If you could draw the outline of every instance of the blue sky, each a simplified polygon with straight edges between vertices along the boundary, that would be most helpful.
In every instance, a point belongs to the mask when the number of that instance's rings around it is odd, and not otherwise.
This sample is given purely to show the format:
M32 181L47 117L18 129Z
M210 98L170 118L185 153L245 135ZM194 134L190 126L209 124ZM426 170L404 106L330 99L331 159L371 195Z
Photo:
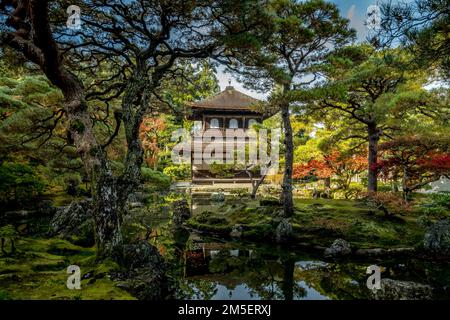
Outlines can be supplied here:
M367 34L367 30L364 24L366 17L367 8L371 5L375 5L380 1L374 0L363 0L359 1L355 0L332 0L330 1L336 3L341 13L341 15L350 19L350 26L356 30L357 32L358 41L361 41L365 39ZM220 86L222 90L227 86L230 79L233 86L237 89L256 98L261 99L265 99L268 94L263 94L259 93L246 89L239 83L228 73L224 73L223 68L219 68L217 76L219 81Z

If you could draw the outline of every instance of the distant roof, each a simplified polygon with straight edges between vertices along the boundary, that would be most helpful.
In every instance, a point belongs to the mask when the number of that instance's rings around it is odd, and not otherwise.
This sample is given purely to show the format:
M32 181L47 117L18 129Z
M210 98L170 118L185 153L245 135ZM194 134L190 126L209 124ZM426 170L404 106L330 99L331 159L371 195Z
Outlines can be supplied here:
M206 99L196 102L191 103L190 105L192 108L201 109L237 110L254 111L253 105L254 105L261 101L241 92L236 90L233 86L227 86L224 91L221 92L216 95Z

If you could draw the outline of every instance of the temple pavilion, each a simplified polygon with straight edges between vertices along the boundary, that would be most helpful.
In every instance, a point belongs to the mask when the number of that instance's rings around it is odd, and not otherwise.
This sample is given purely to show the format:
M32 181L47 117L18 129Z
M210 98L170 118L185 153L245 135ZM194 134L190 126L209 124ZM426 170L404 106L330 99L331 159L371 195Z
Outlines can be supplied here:
M227 131L234 130L245 131L252 127L255 123L261 123L266 117L260 112L256 111L256 106L260 101L237 90L232 86L227 86L224 91L206 99L196 102L190 104L191 112L189 119L194 121L194 127L193 132L197 134L206 132L208 129L220 130L224 136ZM191 161L192 182L197 184L208 183L223 183L250 182L248 174L239 170L219 175L214 173L210 164L194 164L194 148L192 148ZM224 144L223 151L223 159L225 159L225 152L226 148Z

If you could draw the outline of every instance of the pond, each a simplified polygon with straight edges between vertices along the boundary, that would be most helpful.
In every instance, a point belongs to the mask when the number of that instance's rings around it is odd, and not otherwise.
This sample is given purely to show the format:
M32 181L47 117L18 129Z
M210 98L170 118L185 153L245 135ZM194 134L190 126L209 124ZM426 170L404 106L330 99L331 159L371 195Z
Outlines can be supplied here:
M434 288L432 294L433 299L449 299L450 271L448 263L441 263L412 259L356 259L337 261L324 259L321 251L289 250L280 245L267 243L263 244L237 240L228 240L206 236L184 229L172 230L169 216L154 220L152 242L168 259L172 268L172 273L178 284L177 298L183 299L258 300L263 299L292 300L368 299L373 298L373 292L367 288L367 268L372 265L380 266L382 278L387 278L397 281L409 281L411 285L428 285ZM194 204L194 215L197 208L208 207L203 198L200 203ZM406 298L400 292L396 292L396 299Z

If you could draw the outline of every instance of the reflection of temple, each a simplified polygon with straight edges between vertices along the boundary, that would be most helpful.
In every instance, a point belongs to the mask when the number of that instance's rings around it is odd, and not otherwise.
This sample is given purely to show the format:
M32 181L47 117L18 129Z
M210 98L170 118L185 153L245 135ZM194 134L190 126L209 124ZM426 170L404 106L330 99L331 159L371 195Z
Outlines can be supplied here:
M184 252L185 264L185 275L186 277L198 275L203 275L209 273L208 266L210 261L215 258L219 254L223 256L236 257L241 257L251 259L253 254L253 250L236 249L232 248L220 243L200 243L192 250L186 251Z
M232 86L228 86L225 90L214 96L204 100L191 104L192 114L189 119L194 121L194 135L202 137L207 131L207 134L221 134L224 138L226 133L243 134L256 123L260 123L264 118L262 113L255 111L255 105L260 101L236 90ZM191 158L192 174L192 183L199 183L230 182L249 182L249 177L243 170L227 173L226 177L213 174L210 169L210 164L202 163L193 163L203 160L198 158L198 154L201 156L205 148L205 144L201 145L194 139ZM220 158L225 162L227 155L227 150L238 148L245 148L245 145L239 144L238 139L231 145L225 141L222 142L222 152L215 150L214 155L214 159ZM201 152L195 152L196 147L201 148Z

